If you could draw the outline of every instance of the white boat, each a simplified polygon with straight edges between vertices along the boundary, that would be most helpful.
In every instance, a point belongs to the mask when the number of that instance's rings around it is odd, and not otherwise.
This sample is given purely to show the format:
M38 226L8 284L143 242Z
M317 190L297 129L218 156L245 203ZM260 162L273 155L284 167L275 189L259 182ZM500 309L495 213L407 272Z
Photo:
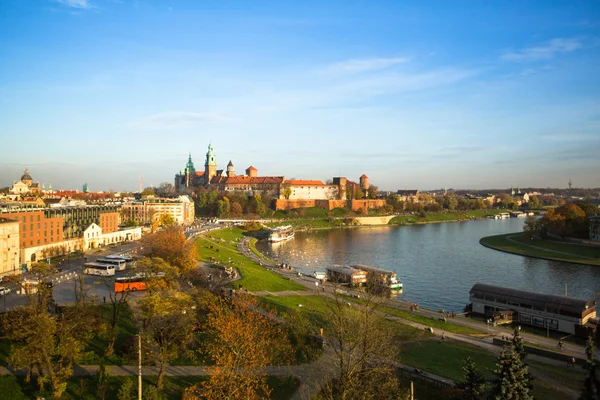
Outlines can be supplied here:
M268 239L269 242L280 242L288 240L294 238L294 233L292 225L287 225L274 228L270 231Z
M379 268L362 264L357 264L350 267L365 271L368 273L375 274L380 277L384 284L390 288L390 289L399 291L403 289L403 283L397 279L396 273Z

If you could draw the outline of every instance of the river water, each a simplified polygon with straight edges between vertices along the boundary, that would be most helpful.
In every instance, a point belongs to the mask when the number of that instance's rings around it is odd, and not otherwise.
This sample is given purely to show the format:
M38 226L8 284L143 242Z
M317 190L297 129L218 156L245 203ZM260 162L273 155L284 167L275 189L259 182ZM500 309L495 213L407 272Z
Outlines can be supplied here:
M265 241L258 242L256 248L276 261L288 263L299 270L308 273L318 270L324 271L327 265L346 265L360 263L376 266L396 272L405 287L399 300L412 302L433 310L461 311L468 302L470 288L477 282L564 296L566 283L569 296L592 300L600 290L600 267L588 266L529 258L488 249L479 244L479 239L486 236L522 231L524 219L513 218L504 220L487 220L391 227L373 227L297 232L294 239L283 243L271 244Z

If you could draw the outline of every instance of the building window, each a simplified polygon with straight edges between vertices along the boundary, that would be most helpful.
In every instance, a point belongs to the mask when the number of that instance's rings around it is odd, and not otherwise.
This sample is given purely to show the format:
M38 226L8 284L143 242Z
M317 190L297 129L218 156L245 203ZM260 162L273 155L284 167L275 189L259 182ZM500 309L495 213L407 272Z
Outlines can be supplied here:
M544 318L534 316L533 319L533 325L544 327Z

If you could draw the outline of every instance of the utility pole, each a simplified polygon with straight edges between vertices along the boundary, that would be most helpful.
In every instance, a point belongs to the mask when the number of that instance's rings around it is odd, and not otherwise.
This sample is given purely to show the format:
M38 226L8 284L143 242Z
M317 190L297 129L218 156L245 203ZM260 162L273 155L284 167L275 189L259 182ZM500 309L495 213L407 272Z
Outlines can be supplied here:
M142 359L141 340L141 334L138 334L138 400L142 400Z

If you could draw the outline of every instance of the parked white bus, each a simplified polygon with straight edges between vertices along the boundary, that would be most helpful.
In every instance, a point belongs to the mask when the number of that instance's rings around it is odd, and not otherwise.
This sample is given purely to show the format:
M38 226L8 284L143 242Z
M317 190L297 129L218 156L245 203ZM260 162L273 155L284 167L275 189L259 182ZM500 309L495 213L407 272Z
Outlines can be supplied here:
M90 275L109 276L115 276L115 266L111 265L102 264L95 262L91 262L86 264L85 262L83 272Z
M99 258L94 262L101 264L107 265L111 265L115 267L117 271L122 271L126 269L126 261L122 259L106 258Z
M108 255L102 258L107 259L112 259L123 260L125 261L127 266L130 267L134 265L134 259L131 257L124 256L120 255Z

